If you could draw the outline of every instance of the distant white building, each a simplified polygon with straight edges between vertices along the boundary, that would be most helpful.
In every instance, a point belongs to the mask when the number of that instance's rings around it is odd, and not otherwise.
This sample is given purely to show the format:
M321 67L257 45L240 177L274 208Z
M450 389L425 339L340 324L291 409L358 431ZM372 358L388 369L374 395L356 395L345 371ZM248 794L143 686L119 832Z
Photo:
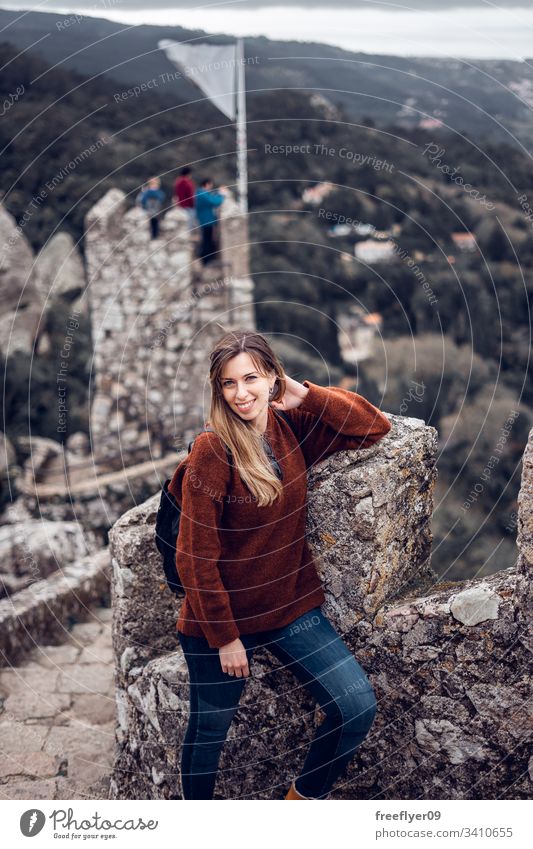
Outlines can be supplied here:
M303 202L314 205L319 205L323 200L332 190L334 188L332 183L328 182L321 182L312 187L305 189L302 195Z
M389 262L393 258L395 251L395 243L390 240L386 241L376 241L371 239L355 243L354 250L355 258L367 263Z
M342 357L346 362L357 363L366 359L373 354L376 337L380 334L383 321L380 313L365 313L360 307L350 306L337 316L338 326L338 339Z
M348 236L353 233L353 227L347 224L338 224L329 229L328 234L332 237L344 237Z
M418 127L421 129L431 130L434 129L438 129L442 127L443 123L440 119L431 117L427 117L421 119L418 123Z
M464 232L455 232L450 235L454 244L459 250L468 252L476 250L477 246L475 237L472 233Z
M354 228L358 235L367 236L374 233L375 229L374 225L368 223L358 222Z

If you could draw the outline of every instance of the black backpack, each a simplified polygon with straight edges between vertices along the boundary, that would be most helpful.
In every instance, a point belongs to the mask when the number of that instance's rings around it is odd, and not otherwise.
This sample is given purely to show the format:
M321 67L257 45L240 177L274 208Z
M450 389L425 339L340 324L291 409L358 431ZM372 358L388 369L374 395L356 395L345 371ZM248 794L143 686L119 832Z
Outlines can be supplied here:
M176 566L176 547L179 530L181 512L175 497L167 490L171 479L167 479L163 485L155 525L155 540L158 551L162 554L163 567L167 584L170 590L176 597L181 598L185 595L185 591L180 581ZM276 411L287 423L291 429L295 433L291 419L282 411ZM188 445L188 453L190 453L194 438ZM213 432L212 428L204 428L204 432ZM231 463L231 453L227 448L228 458Z

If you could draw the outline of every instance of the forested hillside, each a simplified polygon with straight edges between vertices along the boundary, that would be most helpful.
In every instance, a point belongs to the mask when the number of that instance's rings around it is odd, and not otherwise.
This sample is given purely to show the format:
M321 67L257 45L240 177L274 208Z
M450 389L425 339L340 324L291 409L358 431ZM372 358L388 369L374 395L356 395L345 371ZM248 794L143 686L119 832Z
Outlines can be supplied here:
M525 57L522 61L400 56L348 51L332 45L314 42L273 40L262 36L248 36L245 40L245 54L247 58L247 87L249 92L292 89L319 93L335 106L343 108L352 121L359 122L369 117L381 127L396 121L406 128L417 128L426 120L441 123L473 138L531 146L533 135L531 112L533 100L533 63ZM151 89L167 89L174 102L196 98L194 86L182 76L173 76L170 85L164 74L175 71L157 44L161 38L194 43L198 41L222 44L234 41L231 34L209 35L201 30L189 30L179 26L142 25L131 26L105 19L106 8L113 8L118 0L106 0L101 4L103 18L53 12L0 10L0 26L4 39L20 50L36 52L49 64L91 76L105 76L119 81L121 89L151 81Z

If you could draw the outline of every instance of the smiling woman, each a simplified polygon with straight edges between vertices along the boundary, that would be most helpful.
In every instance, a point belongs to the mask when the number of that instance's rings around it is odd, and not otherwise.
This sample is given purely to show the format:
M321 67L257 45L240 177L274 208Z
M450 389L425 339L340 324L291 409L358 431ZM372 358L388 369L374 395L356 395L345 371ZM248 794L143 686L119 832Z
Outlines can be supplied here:
M268 420L269 403L273 403L287 390L287 380L280 362L262 335L245 331L236 331L225 336L211 354L210 378L212 390L212 400L209 423L230 451L243 482L257 499L258 507L271 503L282 491L267 454L265 436ZM301 385L299 399L303 399L307 390Z
M202 432L194 441L191 452L178 467L168 488L180 505L181 516L175 565L186 594L177 625L178 636L189 668L191 712L181 760L184 798L212 799L220 754L246 678L255 647L261 644L291 668L325 710L326 718L310 748L302 774L288 792L286 799L325 798L369 730L376 711L374 692L362 668L320 609L326 598L306 537L307 472L311 465L337 451L370 447L385 435L392 427L388 419L362 395L337 387L323 388L306 380L301 383L288 376L266 339L254 331L238 330L225 334L211 353L210 379L212 394L209 424L213 432Z

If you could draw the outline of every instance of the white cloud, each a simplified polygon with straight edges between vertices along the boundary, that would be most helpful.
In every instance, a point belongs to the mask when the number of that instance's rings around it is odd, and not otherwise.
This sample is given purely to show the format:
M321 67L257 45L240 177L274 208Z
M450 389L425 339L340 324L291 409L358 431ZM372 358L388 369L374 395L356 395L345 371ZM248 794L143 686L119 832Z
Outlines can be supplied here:
M422 4L415 0L407 0L404 5L387 0L368 2L364 0L332 0L327 6L322 2L306 0L306 15L296 6L279 6L273 15L271 0L245 0L241 3L230 0L214 0L201 6L188 0L167 0L172 8L164 8L166 0L156 0L148 7L135 0L73 0L67 6L49 1L33 7L33 11L56 8L60 12L79 12L130 24L174 25L211 32L248 36L263 35L273 39L322 42L358 52L399 55L519 59L533 55L533 10L529 1L526 9L516 7L516 0L494 3L483 0L460 0L463 8L455 9L453 0L435 0L423 3L424 13L413 8ZM441 9L431 11L429 6Z

